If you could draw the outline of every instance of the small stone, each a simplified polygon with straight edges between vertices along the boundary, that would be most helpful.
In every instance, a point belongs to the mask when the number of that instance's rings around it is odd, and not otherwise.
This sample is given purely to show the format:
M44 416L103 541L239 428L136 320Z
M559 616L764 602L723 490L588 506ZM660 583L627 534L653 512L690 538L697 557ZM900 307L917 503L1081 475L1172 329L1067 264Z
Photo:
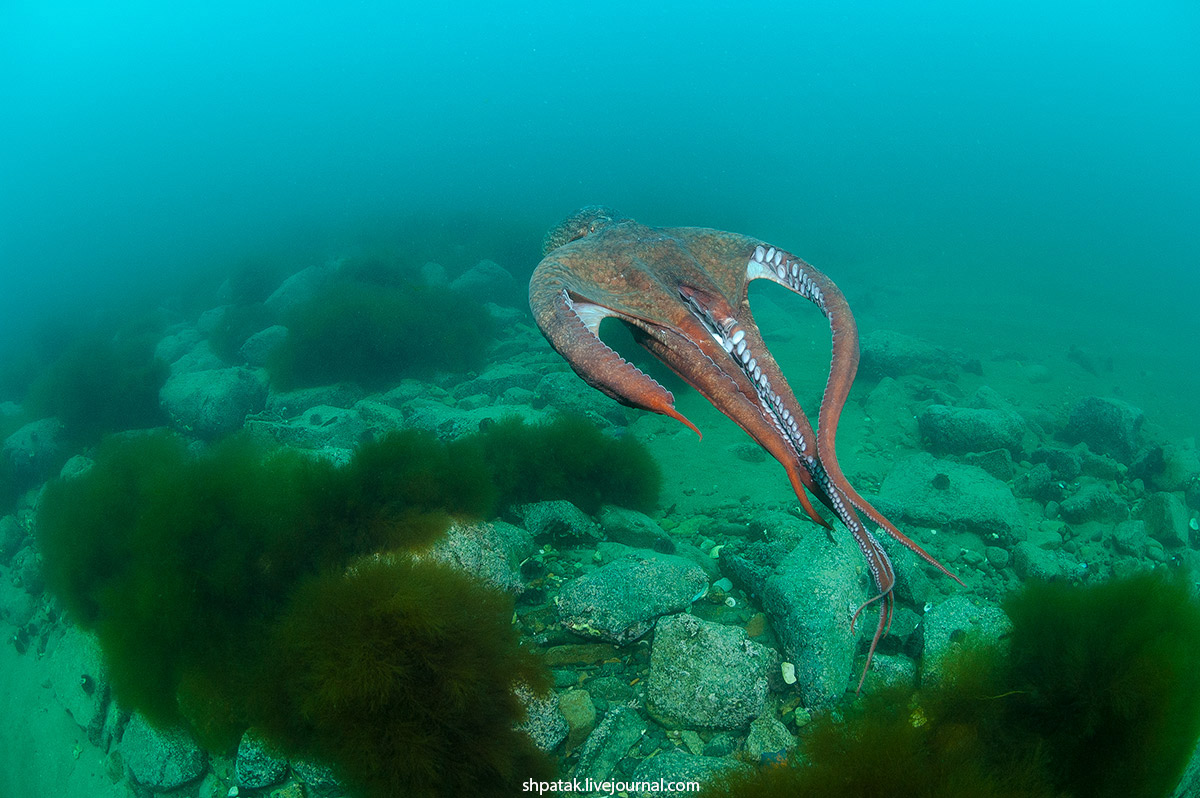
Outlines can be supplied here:
M790 662L781 662L781 674L785 683L789 685L795 684L797 680L794 663Z

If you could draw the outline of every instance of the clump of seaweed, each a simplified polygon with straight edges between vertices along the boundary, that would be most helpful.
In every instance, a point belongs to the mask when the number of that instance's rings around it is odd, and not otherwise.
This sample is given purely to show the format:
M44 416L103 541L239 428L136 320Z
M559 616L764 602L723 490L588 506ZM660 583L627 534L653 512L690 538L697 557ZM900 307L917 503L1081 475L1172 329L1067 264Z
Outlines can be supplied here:
M250 701L256 726L290 752L335 763L340 777L369 796L435 796L481 794L519 794L519 784L529 778L552 778L552 765L514 725L525 713L512 688L517 681L542 689L549 687L547 673L536 658L518 645L511 599L448 567L398 554L359 561L345 571L310 579L298 589L275 629Z
M1200 645L1200 610L1182 575L1157 572L1085 587L1059 583L1031 585L1005 602L1014 630L1005 647L969 647L950 666L941 686L922 690L893 689L862 700L840 723L826 717L806 731L800 754L787 766L767 769L748 777L731 777L712 787L707 795L743 798L766 796L980 796L1073 796L1095 798L1166 795L1177 782L1200 735L1200 675L1192 661Z
M95 632L102 646L116 699L160 725L185 725L210 747L225 750L250 726L264 730L290 753L327 760L369 795L434 795L481 790L549 771L546 762L512 728L522 710L509 691L514 682L542 686L545 674L515 643L511 599L442 566L415 562L406 554L431 544L453 519L483 518L514 502L573 496L583 503L621 502L628 493L646 502L658 468L634 442L608 439L582 421L565 419L540 428L509 420L465 439L444 444L429 433L407 430L363 445L345 467L236 436L196 455L184 439L164 431L110 437L97 448L93 466L81 475L51 482L44 491L36 526L47 582L78 624ZM537 477L540 468L560 471L553 480ZM605 481L605 467L625 473Z
M89 334L77 340L34 381L25 404L27 413L34 417L58 416L70 435L81 442L91 443L110 432L161 425L163 421L158 394L168 375L167 365L155 357L151 337L137 335L107 337Z
M383 388L406 376L425 376L437 371L462 372L478 367L494 331L494 322L480 303L447 288L410 283L379 285L353 281L338 281L310 300L285 314L282 321L290 335L268 366L275 383L284 388L353 381L370 388Z
M542 426L532 427L515 418L503 419L480 432L479 439L501 496L502 507L542 499L566 499L586 512L595 514L606 502L649 512L658 500L662 482L661 470L644 445L632 437L611 438L580 416L562 415Z

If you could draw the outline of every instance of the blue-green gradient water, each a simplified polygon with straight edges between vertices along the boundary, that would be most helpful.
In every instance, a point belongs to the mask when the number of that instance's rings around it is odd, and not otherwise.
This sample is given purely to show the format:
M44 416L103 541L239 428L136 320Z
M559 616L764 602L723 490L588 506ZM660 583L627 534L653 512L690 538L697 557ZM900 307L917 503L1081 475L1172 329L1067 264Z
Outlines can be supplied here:
M1137 2L465 3L179 3L8 0L0 10L0 333L11 349L38 322L172 289L251 253L337 247L406 223L457 224L463 238L487 229L512 239L493 256L521 278L533 268L541 231L578 205L605 202L648 224L714 226L764 237L808 258L836 279L869 322L934 337L944 344L1098 349L1146 372L1125 387L1134 400L1173 397L1177 422L1200 391L1195 341L1200 338L1200 6L1186 0Z

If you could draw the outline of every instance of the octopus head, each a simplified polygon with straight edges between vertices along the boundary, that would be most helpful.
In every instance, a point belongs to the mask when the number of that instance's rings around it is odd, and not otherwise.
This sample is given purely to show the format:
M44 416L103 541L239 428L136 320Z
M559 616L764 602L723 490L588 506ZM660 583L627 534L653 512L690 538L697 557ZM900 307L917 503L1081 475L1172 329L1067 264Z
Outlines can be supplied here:
M609 206L591 205L579 209L549 230L543 241L543 256L563 245L586 236L606 227L630 220Z

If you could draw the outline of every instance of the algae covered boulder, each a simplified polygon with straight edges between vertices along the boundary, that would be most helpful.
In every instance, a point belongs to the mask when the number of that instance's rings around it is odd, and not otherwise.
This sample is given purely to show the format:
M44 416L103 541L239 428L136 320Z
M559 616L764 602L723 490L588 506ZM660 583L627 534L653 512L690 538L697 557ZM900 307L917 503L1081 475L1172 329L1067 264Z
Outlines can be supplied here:
M779 669L779 656L775 651L750 640L743 628L710 622L682 613L661 619L656 627L652 650L646 710L668 728L742 729L763 711L767 700L770 676Z
M632 556L615 561L564 585L555 601L560 619L564 626L580 634L623 645L639 638L651 629L660 616L680 612L704 592L708 584L706 573L697 565L675 555L655 555L644 557Z

